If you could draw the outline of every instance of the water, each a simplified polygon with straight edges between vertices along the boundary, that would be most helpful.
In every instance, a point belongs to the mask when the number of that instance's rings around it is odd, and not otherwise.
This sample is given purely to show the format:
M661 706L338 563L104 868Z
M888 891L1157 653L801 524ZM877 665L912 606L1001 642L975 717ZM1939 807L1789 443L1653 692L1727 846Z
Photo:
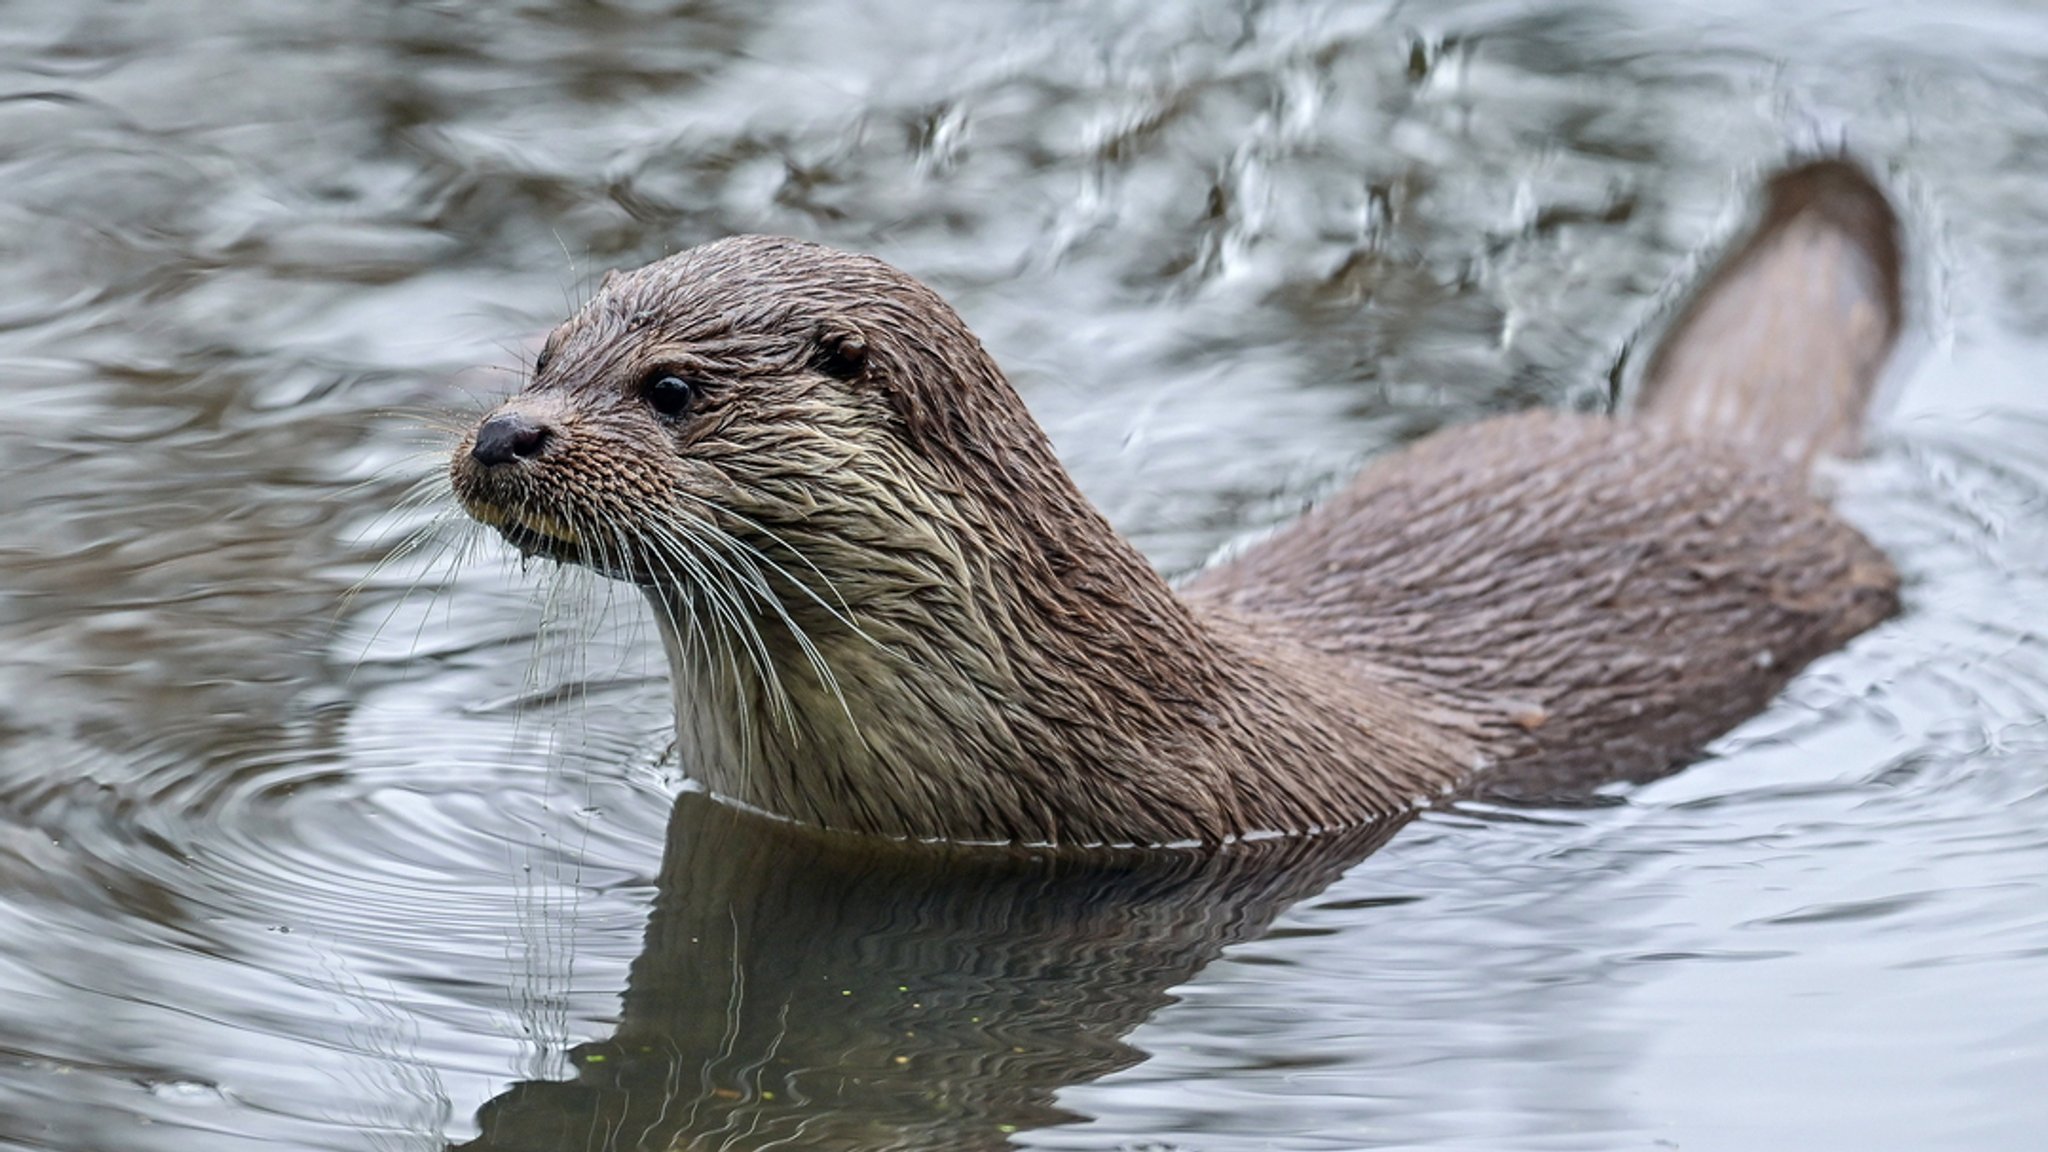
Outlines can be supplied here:
M13 0L0 33L0 1147L50 1149L778 1147L1134 1149L2038 1147L2048 1124L2048 532L2048 190L2048 20L2028 0L1829 9L1759 4L1182 5L101 3ZM1844 504L1908 575L1906 614L1816 667L1701 765L1593 808L1433 813L1387 843L1284 846L1226 862L955 857L791 837L677 791L659 657L637 598L519 568L479 537L378 566L433 510L402 503L450 427L515 385L523 356L600 272L736 230L781 231L874 251L940 287L1009 368L1088 492L1170 572L1293 512L1376 450L1439 425L1535 403L1598 408L1628 338L1676 296L1758 172L1793 151L1845 141L1887 179L1911 223L1916 332L1870 460L1840 478Z

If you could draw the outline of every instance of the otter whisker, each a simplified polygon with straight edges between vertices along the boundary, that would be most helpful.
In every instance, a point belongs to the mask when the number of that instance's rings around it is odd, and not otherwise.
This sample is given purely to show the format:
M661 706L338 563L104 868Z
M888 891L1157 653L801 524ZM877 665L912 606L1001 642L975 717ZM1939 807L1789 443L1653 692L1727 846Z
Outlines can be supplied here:
M765 698L766 709L792 732L797 730L794 706L783 685L772 657L767 655L765 639L744 604L727 565L721 565L715 570L703 561L719 559L692 539L678 538L670 527L658 526L658 530L677 559L685 562L703 585L710 605L718 618L727 622L719 633L728 650L746 650L758 671L754 683ZM766 733L751 724L742 734L744 752L750 762L761 754ZM733 685L738 705L744 710L751 704L751 693L746 682L739 677L735 659Z
M378 557L362 575L345 589L337 606L337 614L345 613L376 579L398 563L417 554L433 543L448 547L450 531L474 537L474 523L465 523L460 511L451 508L436 515L429 521L413 529ZM406 596L416 589L423 576L415 575Z
M750 531L756 532L787 551L823 584L825 589L837 603L836 607L749 542L718 527L714 520L711 526L773 567L812 600L855 634L879 647L879 643L863 632L852 616L852 610L832 580L798 548L784 537L753 519L693 493L680 491L679 495L704 507L715 516L728 516Z
M822 657L806 633L791 617L758 569L750 566L743 572L740 567L744 558L731 558L720 554L718 546L721 541L718 533L714 530L698 541L709 556L737 581L735 586L751 593L779 618L824 685L838 698L839 689ZM792 734L797 732L793 714L790 718ZM750 623L758 630L758 622L750 619Z
M682 591L672 596L651 597L668 619L672 631L676 630L677 622L674 618L674 606L679 600L687 614L687 630L675 633L686 642L684 657L689 660L689 646L693 645L702 652L704 674L708 675L715 669L717 657L710 630L699 617L699 597L692 592ZM665 558L656 557L671 577L673 572Z
M331 625L338 630L344 618L379 577L401 562L432 548L436 551L411 575L365 638L360 653L350 671L351 678L404 607L436 571L460 569L466 554L483 542L476 525L454 507L445 473L438 472L415 478L392 510L378 521L402 521L413 512L439 498L448 504L385 550L339 597ZM430 616L422 612L411 647L418 649ZM366 536L376 528L374 524L365 530Z
M444 468L434 466L446 458L452 435L460 434L458 428L435 429L435 436L415 449L377 467L368 475L333 492L329 500L352 507L370 490L411 475L400 495L363 530L366 536L388 521L401 521L418 507L453 496L452 481Z
M704 669L707 673L713 669L716 655L711 646L710 629L704 628L698 616L698 595L691 591L678 576L667 550L658 546L658 541L654 544L642 543L649 569L658 568L671 582L666 586L675 590L674 595L648 597L657 612L668 625L669 632L683 644L682 657L691 668L697 667L695 654L701 650ZM675 614L678 602L687 615L679 620ZM616 528L622 538L626 535L624 525Z
M339 502L352 502L350 498L362 496L367 489L390 481L424 462L431 462L446 452L446 444L438 443L409 454L378 469L374 473L339 490L333 498ZM413 507L433 497L452 494L452 484L444 470L428 468L407 481L402 495L377 520L400 518Z
M720 631L722 640L738 639L737 648L746 652L757 673L757 681L766 695L772 712L779 712L793 732L796 728L793 704L782 685L766 643L741 601L737 589L702 563L702 557L718 558L691 538L678 536L675 526L664 522L649 523L645 531L657 546L652 553L661 560L672 579L676 574L667 561L672 560L682 564L706 598L707 606L724 626ZM733 655L734 682L744 701L745 684L738 674L737 657ZM727 643L729 656L736 646ZM680 580L670 586L681 586Z
M836 607L757 546L717 524L714 518L702 526L728 547L742 550L756 559L748 563L758 573L759 565L765 564L851 633L881 652L894 656L899 655L865 631L853 617L852 610L831 580L790 542L750 518L732 512L693 494L682 493L717 514L725 514L761 533L782 547L819 578L838 603ZM831 692L850 722L856 719L831 670L805 630L795 621L781 598L764 588L762 593L791 632L820 680Z
M571 578L569 573L558 565L552 579L543 582L535 607L536 623L529 645L530 650L513 716L514 732L523 729L528 705L538 698L543 666L547 649L547 639L553 622L559 619L559 606Z
M782 680L780 669L755 618L747 609L743 601L741 589L729 578L720 580L719 593L730 606L730 615L740 621L739 637L757 670L756 684L765 698L767 712L792 733L799 730L794 702Z
M756 621L743 603L736 573L713 552L692 541L688 543L674 536L672 528L666 525L657 527L674 551L704 583L731 629L737 633L745 649L753 659L763 690L768 694L770 705L794 731L796 726L793 704L782 684L776 664ZM724 576L717 576L700 561L700 556L719 561Z
M693 535L702 544L707 546L708 553L738 577L737 565L745 564L752 578L748 583L765 607L774 613L787 630L824 688L831 693L851 721L853 716L839 683L820 649L782 601L758 563L743 554L721 555L720 549L748 548L746 544L715 524L700 520L688 524L673 516L663 514L658 518L664 528ZM795 582L783 568L766 561L787 579ZM756 557L761 555L758 551L750 549Z
M437 470L413 479L389 511L364 528L364 536L369 536L386 522L401 523L417 510L439 500L448 504L425 523L411 530L372 564L368 570L345 590L341 599L340 610L345 611L357 596L391 565L415 553L431 540L444 534L450 525L463 523L466 519L452 501L452 487L445 473ZM379 478L374 477L361 483L366 486ZM464 527L472 527L474 522L467 522Z
M722 653L724 666L731 671L726 681L733 686L733 704L741 713L742 722L740 758L744 763L752 764L756 738L752 717L748 715L752 698L746 689L734 629L724 623L728 609L713 589L713 579L688 552L672 544L655 553L655 559L669 578L672 594L661 598L665 612L678 596L685 601L692 629L698 631L705 657L705 674L708 679L715 671ZM687 582L676 573L672 559L693 573ZM698 618L698 606L701 601L709 620L701 627Z
M812 638L797 621L760 568L764 564L849 631L879 649L884 648L853 620L850 608L829 578L796 547L757 522L689 492L678 492L716 515L727 515L781 545L821 581L839 604L835 606L758 547L722 527L712 518L697 518L686 523L673 514L661 513L659 518L670 527L696 535L696 529L709 537L708 542L733 552L727 565L744 563L753 575L752 585L766 607L773 611L787 629L823 688L828 690L850 722L856 719L835 674Z

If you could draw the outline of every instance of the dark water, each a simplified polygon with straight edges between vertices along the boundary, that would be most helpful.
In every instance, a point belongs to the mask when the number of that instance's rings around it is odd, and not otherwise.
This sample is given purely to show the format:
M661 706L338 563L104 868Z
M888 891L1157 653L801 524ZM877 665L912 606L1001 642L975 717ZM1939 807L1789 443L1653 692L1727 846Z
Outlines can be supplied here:
M2029 0L1831 9L1769 3L1348 5L74 2L10 0L0 10L0 1147L45 1149L890 1148L2040 1148L2048 1118L2048 382L2048 16ZM1378 448L1444 423L1534 403L1600 407L1616 357L1738 215L1747 182L1793 150L1845 141L1894 187L1913 227L1916 340L1870 459L1841 477L1845 505L1909 575L1907 614L1816 667L1702 765L1589 810L1437 813L1373 844L1274 845L1212 864L1171 856L1084 861L880 849L788 834L677 791L658 654L637 598L516 566L474 536L377 564L443 507L403 502L456 420L515 385L526 346L602 272L731 231L781 231L874 251L939 286L1008 366L1088 491L1170 571L1291 512Z

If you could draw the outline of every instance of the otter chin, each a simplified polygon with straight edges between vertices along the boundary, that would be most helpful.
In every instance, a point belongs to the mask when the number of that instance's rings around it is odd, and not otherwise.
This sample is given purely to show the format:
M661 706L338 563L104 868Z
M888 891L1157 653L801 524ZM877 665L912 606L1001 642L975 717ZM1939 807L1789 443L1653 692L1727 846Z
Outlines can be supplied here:
M1627 416L1527 412L1444 431L1385 457L1289 528L1172 589L1080 493L992 357L938 294L880 260L781 237L735 236L605 279L597 295L549 335L528 383L464 437L449 466L462 507L520 551L638 585L653 606L672 673L681 764L715 794L801 822L894 837L1069 844L1216 844L1255 834L1304 833L1395 817L1452 792L1547 790L1662 773L1768 702L1794 672L1897 610L1897 579L1887 559L1811 492L1814 458L1849 453L1901 322L1897 225L1882 193L1854 165L1830 158L1781 172L1764 186L1757 220L1670 323Z

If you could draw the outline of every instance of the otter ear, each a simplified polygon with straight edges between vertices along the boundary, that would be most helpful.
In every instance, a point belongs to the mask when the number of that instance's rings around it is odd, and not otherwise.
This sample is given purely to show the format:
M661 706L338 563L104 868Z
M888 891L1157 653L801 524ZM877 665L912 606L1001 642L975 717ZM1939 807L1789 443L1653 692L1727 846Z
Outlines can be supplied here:
M867 340L855 325L841 317L831 317L820 323L815 339L816 348L815 365L821 371L839 380L851 382L860 379L867 371L869 349Z

